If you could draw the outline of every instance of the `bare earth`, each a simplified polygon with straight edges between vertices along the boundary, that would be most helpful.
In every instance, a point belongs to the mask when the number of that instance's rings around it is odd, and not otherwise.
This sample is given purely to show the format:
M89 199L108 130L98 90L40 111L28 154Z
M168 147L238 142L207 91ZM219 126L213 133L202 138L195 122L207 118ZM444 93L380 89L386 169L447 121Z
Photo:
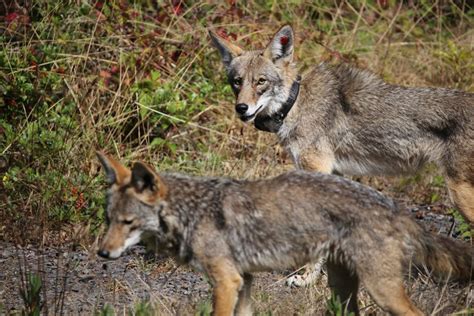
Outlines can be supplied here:
M101 309L105 303L111 305L117 314L127 314L140 301L153 301L158 314L169 315L193 314L210 301L210 287L204 276L185 267L177 267L173 260L149 257L142 247L135 247L116 261L102 261L92 252L84 249L58 248L48 248L39 250L32 247L18 248L11 244L0 242L0 301L6 314L14 314L21 311L23 303L19 294L25 269L40 274L43 279L43 301L46 294L48 304L44 308L51 314L81 314L89 315ZM329 292L326 287L324 275L314 286L305 289L289 288L284 283L285 273L262 273L257 275L253 293L256 310L262 313L276 315L318 315L324 313ZM464 309L474 304L474 290L472 285L443 284L437 285L424 275L418 275L407 282L407 288L416 305L427 313L443 315ZM431 213L427 207L410 208L414 216L432 231L446 234L456 228L451 217ZM366 314L380 313L364 291L361 296L361 306Z

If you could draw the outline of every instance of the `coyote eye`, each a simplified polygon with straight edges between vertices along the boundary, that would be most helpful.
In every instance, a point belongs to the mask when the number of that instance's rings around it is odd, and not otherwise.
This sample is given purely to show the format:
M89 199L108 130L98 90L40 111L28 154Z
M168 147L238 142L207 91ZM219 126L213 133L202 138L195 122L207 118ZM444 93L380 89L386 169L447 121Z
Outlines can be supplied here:
M264 78L260 78L257 83L257 85L263 85L268 81Z
M242 83L242 78L240 77L236 77L233 82L235 86L240 86Z
M126 225L131 225L134 221L133 219L125 219L121 222Z

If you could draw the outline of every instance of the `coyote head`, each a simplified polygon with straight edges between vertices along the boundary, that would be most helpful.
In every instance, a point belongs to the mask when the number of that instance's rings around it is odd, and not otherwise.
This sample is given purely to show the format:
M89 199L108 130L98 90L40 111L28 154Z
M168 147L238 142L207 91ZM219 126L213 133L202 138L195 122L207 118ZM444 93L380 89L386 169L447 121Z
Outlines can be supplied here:
M163 206L163 199L166 195L167 189L159 177L151 168L144 164L139 162L135 163L131 171L115 160L103 154L98 152L97 155L106 173L107 181L109 185L107 196L106 218L108 223L108 230L100 246L98 253L99 256L109 259L116 259L130 246L137 244L145 233L151 233L159 237L165 228L159 213Z
M212 32L209 33L213 43L220 52L224 65L227 71L228 81L232 88L236 96L236 101L235 110L242 121L246 122L250 122L255 118L257 114L265 109L265 113L272 114L278 110L288 97L291 86L297 75L296 68L293 62L293 55L294 35L291 26L287 25L282 27L273 37L265 49L256 51L246 51L224 39Z

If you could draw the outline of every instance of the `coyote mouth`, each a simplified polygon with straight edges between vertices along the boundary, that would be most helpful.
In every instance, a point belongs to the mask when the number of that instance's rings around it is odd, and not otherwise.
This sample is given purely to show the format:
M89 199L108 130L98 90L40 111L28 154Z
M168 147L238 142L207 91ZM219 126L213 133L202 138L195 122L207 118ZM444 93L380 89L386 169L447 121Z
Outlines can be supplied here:
M244 122L251 122L260 111L263 107L263 105L261 105L253 114L249 115L240 115L240 119Z

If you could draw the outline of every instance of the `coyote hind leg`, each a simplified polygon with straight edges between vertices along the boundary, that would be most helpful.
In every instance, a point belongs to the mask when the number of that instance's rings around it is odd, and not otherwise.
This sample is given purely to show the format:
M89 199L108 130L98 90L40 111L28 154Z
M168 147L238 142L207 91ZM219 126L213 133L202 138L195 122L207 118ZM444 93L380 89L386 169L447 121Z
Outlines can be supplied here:
M377 279L365 279L364 284L367 290L373 299L384 311L388 312L392 315L409 316L419 316L424 314L412 304L405 291L402 278L398 279L398 278Z
M251 288L253 279L252 275L247 273L243 275L244 284L239 292L237 304L235 311L236 316L252 316Z
M377 258L377 260L366 261L358 260L364 263L357 265L360 279L374 301L386 312L392 315L407 316L418 316L423 314L411 301L407 295L404 288L403 281L402 252L396 251L398 246L394 244L387 243L385 248L393 250L391 252L383 249L373 250L372 252L373 258Z
M470 222L471 226L474 226L474 184L466 181L461 181L449 178L448 177L447 182L448 186L453 202L459 209L463 216Z
M341 263L335 262L331 260L328 260L327 265L328 279L328 283L334 295L339 298L343 306L345 307L344 314L348 314L352 313L355 315L359 315L359 312L357 300L359 285L359 279L357 275L353 272L349 270L346 266Z

